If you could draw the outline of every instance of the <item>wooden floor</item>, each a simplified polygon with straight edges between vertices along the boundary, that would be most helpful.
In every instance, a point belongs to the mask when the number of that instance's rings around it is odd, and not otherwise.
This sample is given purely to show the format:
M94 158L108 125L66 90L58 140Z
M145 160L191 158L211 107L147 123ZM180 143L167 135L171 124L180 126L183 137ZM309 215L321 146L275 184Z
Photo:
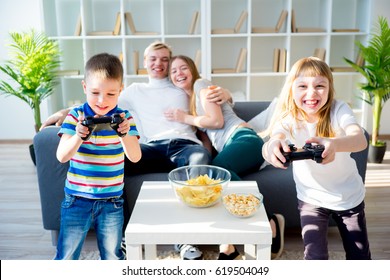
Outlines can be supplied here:
M50 232L43 229L41 215L39 194L35 167L30 158L28 150L28 143L0 143L0 260L49 260L53 258L56 248L52 246ZM366 212L370 243L373 259L377 260L382 259L390 260L390 151L387 151L383 164L368 164L368 170L366 176ZM299 229L286 230L285 241L285 250L302 251L302 244ZM337 252L343 251L338 233L335 228L331 228L329 234L329 250ZM92 237L86 242L86 247L94 246L94 241Z

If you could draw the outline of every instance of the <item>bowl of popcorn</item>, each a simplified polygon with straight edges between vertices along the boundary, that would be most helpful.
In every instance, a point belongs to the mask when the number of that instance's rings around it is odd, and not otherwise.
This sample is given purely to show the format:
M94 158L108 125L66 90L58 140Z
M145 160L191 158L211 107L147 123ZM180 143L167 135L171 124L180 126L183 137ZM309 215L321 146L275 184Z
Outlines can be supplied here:
M259 193L255 194L247 193L230 193L223 196L222 200L223 204L228 212L234 216L242 218L252 217L258 210L263 200L263 196Z
M209 207L221 200L223 191L227 188L231 178L230 172L226 169L215 166L205 165L193 165L191 166L186 166L177 168L173 170L168 174L168 178L178 200L190 207Z

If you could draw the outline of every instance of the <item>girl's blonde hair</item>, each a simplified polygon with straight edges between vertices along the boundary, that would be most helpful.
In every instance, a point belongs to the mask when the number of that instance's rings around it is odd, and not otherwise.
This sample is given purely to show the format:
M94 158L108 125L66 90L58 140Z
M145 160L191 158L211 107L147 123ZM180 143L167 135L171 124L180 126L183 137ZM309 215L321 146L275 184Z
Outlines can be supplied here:
M178 56L173 56L170 61L169 69L169 73L171 73L171 66L173 62L177 59L184 61L187 65L190 71L192 76L191 87L192 93L190 97L190 114L196 116L196 94L193 92L194 88L195 81L201 78L196 66L194 62L190 57L183 55L176 55Z
M327 78L329 82L329 88L328 99L325 105L318 111L319 119L316 130L316 136L323 137L334 137L335 133L331 125L330 114L332 104L334 99L335 93L333 82L333 77L330 67L323 61L316 57L307 57L299 60L293 65L287 77L278 99L278 103L275 111L272 117L268 129L262 133L263 138L267 135L271 134L272 130L276 123L281 122L289 116L296 121L296 124L307 119L307 115L304 111L297 107L293 99L292 86L296 78L301 77L312 77L321 76ZM289 124L288 130L292 133L293 124Z

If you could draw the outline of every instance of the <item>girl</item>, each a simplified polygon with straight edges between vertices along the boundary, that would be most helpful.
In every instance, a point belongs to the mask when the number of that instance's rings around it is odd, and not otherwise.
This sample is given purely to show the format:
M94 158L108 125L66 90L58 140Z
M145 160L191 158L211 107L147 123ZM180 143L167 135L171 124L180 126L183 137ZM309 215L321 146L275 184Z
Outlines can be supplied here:
M281 151L289 152L289 142L300 148L306 143L314 143L324 145L325 149L322 154L323 162L319 164L312 160L301 160L293 162L293 172L296 185L301 222L303 240L305 248L304 259L328 259L327 238L328 219L332 216L338 227L346 254L346 259L371 259L365 218L364 205L365 188L362 179L359 175L354 160L350 157L350 153L360 151L366 148L367 142L362 129L357 123L351 109L346 103L334 99L335 94L331 70L326 63L315 57L302 58L294 64L287 78L280 95L277 108L272 118L268 132L270 139L263 147L263 157L275 167L284 168L283 164L286 160Z
M218 153L213 159L211 164L222 167L230 171L232 175L232 180L240 180L240 176L258 170L264 161L261 152L263 141L249 125L235 114L231 106L227 103L219 104L211 102L207 99L207 95L211 98L217 94L222 95L221 92L226 90L212 85L210 81L201 78L194 63L189 57L183 56L176 56L171 59L170 69L170 77L174 85L184 90L190 96L190 113L184 111L179 109L172 109L165 112L166 117L170 120L184 123L195 126L206 133L210 140L213 147ZM274 237L272 247L272 258L279 257L283 249L283 242L284 220L283 216L279 214L273 214L270 221ZM234 259L240 257L238 252L233 245L226 245L221 245L219 259Z

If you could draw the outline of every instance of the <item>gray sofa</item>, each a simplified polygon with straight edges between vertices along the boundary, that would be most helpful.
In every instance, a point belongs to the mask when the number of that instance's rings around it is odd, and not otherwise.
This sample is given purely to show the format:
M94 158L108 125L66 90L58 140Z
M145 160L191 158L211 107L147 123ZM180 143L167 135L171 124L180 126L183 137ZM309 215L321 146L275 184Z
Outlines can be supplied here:
M57 161L56 156L56 151L59 140L57 134L59 127L49 127L36 134L33 141L36 157L36 163L43 221L43 227L47 230L51 230L53 246L57 243L57 238L60 225L60 207L64 194L63 190L68 164L62 164ZM268 165L263 169L245 176L242 180L252 180L257 182L260 191L264 197L264 205L269 213L281 213L286 218L286 227L300 227L295 186L292 175L292 169L291 165L287 170L278 169ZM125 189L124 196L126 200L125 214L127 218L130 216L138 195L141 186L144 181L167 181L167 173L151 173L134 176L125 176ZM245 120L249 120L267 108L270 102L246 102L236 102L234 109L238 115ZM358 153L353 153L352 156L355 160L360 174L364 181L367 164L367 158L368 148ZM366 131L367 140L368 135Z

